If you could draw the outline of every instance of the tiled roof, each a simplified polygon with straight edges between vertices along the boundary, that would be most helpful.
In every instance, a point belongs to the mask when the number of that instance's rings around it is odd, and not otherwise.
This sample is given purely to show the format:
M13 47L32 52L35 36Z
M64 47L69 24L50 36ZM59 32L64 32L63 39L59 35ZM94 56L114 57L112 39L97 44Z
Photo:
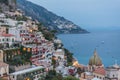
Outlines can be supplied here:
M1 34L1 36L6 37L10 37L15 35L9 34Z
M105 75L106 73L104 68L98 68L92 73L102 74L100 75Z
M0 67L8 66L8 64L1 62L0 63Z

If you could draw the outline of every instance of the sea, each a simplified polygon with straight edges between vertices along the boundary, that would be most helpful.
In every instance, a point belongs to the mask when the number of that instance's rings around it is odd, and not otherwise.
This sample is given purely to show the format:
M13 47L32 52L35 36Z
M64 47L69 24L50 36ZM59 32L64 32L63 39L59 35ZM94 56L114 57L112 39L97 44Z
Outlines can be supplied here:
M61 34L57 36L60 40L62 40L63 45L64 43L64 47L68 49L78 61L79 63L84 65L88 65L89 60L93 54L95 49L96 49L98 54L101 59L103 64L104 64L105 67L111 66L116 63L119 64L120 64L120 31L97 31L99 32L95 31L97 32L93 32L85 34Z

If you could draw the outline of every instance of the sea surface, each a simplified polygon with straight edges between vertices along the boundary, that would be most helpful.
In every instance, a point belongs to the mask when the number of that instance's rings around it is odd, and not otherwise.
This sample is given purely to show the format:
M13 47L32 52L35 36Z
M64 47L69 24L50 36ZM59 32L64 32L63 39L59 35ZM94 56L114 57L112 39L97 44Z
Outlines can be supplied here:
M104 65L104 66L108 67L106 66L110 66L113 65L116 61L119 65L120 63L120 31L106 31L102 32L102 31L100 32L92 32L88 34L61 34L57 36L58 38L62 40L63 43L65 48L66 48L74 54L74 56L79 62L81 64L87 65L89 61L89 60L93 54L93 53L96 47L99 56L100 56L101 59Z

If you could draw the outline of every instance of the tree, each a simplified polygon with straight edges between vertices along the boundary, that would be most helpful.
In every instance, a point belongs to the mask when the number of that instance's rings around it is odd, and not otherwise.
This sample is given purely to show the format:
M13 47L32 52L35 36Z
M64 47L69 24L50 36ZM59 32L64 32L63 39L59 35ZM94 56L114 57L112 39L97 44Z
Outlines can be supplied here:
M80 80L77 78L72 76L68 76L68 77L63 78L63 80Z
M68 66L72 66L73 62L72 64L73 58L73 54L70 52L68 52L70 51L64 48L65 54L66 57L67 55L67 60Z
M46 74L45 80L63 80L63 78L61 74L56 73L56 71L54 70L50 70L47 75Z
M85 72L84 67L83 69L79 67L77 70L77 72L80 76L81 74L81 73Z
M21 75L19 75L17 79L18 80L24 80L24 77Z
M52 59L52 64L55 69L56 63L55 57L56 58L57 57L53 56Z
M55 37L55 35L56 31L54 30L49 30L48 28L44 27L42 23L36 25L38 25L38 30L42 32L44 37L46 37L44 38L50 41L52 41Z

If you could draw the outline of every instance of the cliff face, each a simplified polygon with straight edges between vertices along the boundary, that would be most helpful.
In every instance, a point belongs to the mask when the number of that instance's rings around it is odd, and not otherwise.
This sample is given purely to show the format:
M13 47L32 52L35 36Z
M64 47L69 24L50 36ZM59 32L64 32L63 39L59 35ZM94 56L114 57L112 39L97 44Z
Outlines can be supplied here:
M58 16L55 14L40 6L32 3L28 1L24 0L17 0L17 4L18 8L22 9L28 17L29 16L30 16L34 19L36 19L44 24L44 26L46 26L49 28L47 29L54 30L55 30L59 33L86 33L87 31L79 27L79 26L68 20L63 17Z

